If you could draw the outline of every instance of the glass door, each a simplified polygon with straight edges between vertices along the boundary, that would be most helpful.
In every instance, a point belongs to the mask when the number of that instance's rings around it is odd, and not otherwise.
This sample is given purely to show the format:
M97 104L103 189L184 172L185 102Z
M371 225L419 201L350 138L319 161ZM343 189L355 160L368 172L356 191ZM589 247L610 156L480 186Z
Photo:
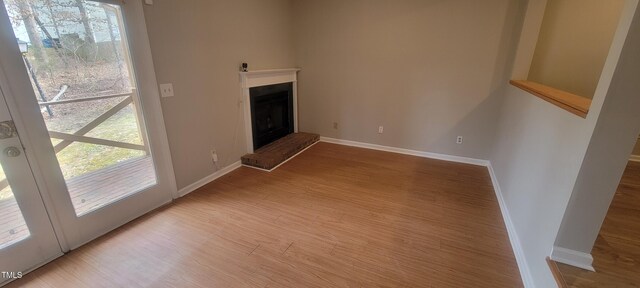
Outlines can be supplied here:
M0 285L22 276L22 274L38 265L63 254L58 243L41 198L13 120L10 115L0 89L0 245Z
M42 152L55 153L50 161L43 161L42 167L53 188L50 192L71 249L76 247L172 199L175 186L169 160L157 161L156 155L168 155L157 91L149 53L143 55L148 45L144 21L140 2L72 0L3 0L7 19L1 24L10 23L12 34L0 39L1 48L18 47L21 52L3 55L20 61L21 80L27 82L28 86L12 87L24 97L31 97L31 103L25 104L26 109L38 109L30 121L44 122L49 136L50 150Z
M45 0L13 0L5 2L18 45L22 47L22 57L55 151L76 215L81 216L156 184L156 176L149 148L135 82L123 32L123 23L119 7L92 1Z

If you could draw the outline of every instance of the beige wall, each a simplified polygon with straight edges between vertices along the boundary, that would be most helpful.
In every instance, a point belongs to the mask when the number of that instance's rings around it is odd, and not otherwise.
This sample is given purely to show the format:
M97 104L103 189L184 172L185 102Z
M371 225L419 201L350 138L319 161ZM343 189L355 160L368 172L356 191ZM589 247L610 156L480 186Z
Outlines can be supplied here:
M410 149L486 159L493 140L503 85L508 79L506 68L507 55L514 49L510 45L516 20L514 10L521 1L499 0L476 1L374 0L295 0L294 5L296 62L301 69L299 87L300 123L302 131L315 132L325 136ZM455 145L457 135L464 136L464 145ZM376 133L380 125L384 126L384 134ZM338 122L339 128L333 130L333 122Z
M155 0L153 6L145 6L145 14L158 83L173 83L176 97L161 99L178 188L182 188L214 172L216 168L212 163L209 151L215 147L220 157L219 167L223 167L237 161L244 154L243 117L238 103L241 93L238 82L238 66L243 61L249 62L250 69L282 68L294 66L291 25L291 1L284 0Z
M343 139L491 160L507 208L533 281L537 287L554 287L555 283L544 260L551 250L576 181L608 87L601 87L587 119L582 119L508 84L525 1L495 0L480 1L376 0L205 0L195 1L155 0L155 5L144 8L159 83L173 82L177 97L161 100L179 189L216 171L209 157L209 150L216 146L223 166L233 163L244 153L243 124L238 102L241 93L238 83L237 65L244 59L252 69L301 66L299 93L301 130ZM524 55L522 59L515 59L514 71L526 71L531 56ZM454 145L457 134L466 137L463 145ZM537 34L537 27L524 27L525 34ZM377 134L378 125L385 125L385 134ZM339 122L339 128L334 131L332 122ZM528 0L534 4L543 0ZM615 67L609 67L609 77Z
M536 287L555 287L555 281L545 261L551 250L582 161L589 136L590 125L581 118L565 111L515 87L509 87L507 91L493 153L490 159L508 210L509 216L514 225L526 262Z
M302 68L299 86L301 130L326 136L412 149L486 159L492 141L502 89L500 84L507 80L506 57L512 50L516 1L494 0L481 4L476 1L367 0L345 1L282 0L186 1L156 0L152 6L145 6L145 14L158 83L173 83L176 97L161 99L178 187L182 188L212 173L217 169L210 160L209 151L215 147L220 155L220 167L234 163L244 152L243 119L237 102L241 94L238 84L237 65L246 60L252 69L266 69L298 66ZM464 145L455 145L455 138L459 135L466 137ZM378 125L386 126L384 134L377 134ZM339 129L333 131L332 122L339 122Z
M588 98L593 98L614 34L616 30L625 0L549 0L547 6L528 79L540 83L570 92Z
M616 176L606 170L618 170L618 166L611 166L609 161L600 165L593 161L585 160L591 139L597 124L619 119L634 119L639 114L629 114L629 108L640 109L632 106L619 110L622 114L611 113L620 107L620 98L627 104L636 104L628 98L630 90L637 94L637 87L633 88L634 84L620 85L632 77L637 77L637 71L627 66L637 65L636 61L626 65L627 72L616 71L617 64L627 61L623 58L618 63L618 57L627 34L625 30L616 41L615 49L611 49L612 55L604 65L602 83L598 87L587 119L580 118L515 87L508 87L504 100L496 138L490 159L506 206L508 216L513 223L523 254L526 265L529 269L534 287L556 287L556 283L545 260L559 237L561 227L571 227L571 233L564 235L569 237L568 245L562 247L577 250L574 245L581 245L591 240L594 226L598 226L605 217L600 213L603 205L609 205L604 199L615 191L598 190L602 185L594 185L581 200L586 200L587 205L578 207L579 212L574 219L587 219L576 226L566 226L563 219L578 187L576 181L589 176L580 171L584 167L597 168L609 182ZM609 138L622 146L628 145L629 130L634 127L625 127L622 134ZM537 38L536 30L525 27L520 44L530 43L530 37ZM610 97L619 88L627 95L621 98ZM530 7L540 7L537 2L545 0L530 0ZM636 52L634 44L625 49ZM528 62L515 60L520 66ZM611 82L615 74L619 82ZM615 127L608 135L616 135ZM594 181L600 181L603 177L593 177ZM629 8L634 0L626 1ZM627 157L631 147L626 147L626 151ZM532 47L518 47L526 50ZM631 7L630 16L635 11ZM602 194L594 197L594 192ZM525 52L521 57L528 57ZM522 67L515 67L516 72ZM598 216L603 218L594 221ZM593 211L593 215L586 216Z

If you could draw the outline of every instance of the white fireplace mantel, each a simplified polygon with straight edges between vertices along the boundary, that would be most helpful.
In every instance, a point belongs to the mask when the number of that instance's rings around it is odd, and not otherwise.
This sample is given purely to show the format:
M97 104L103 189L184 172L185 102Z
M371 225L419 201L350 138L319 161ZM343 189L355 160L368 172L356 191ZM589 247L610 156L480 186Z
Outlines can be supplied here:
M297 72L301 70L297 68L289 68L287 69L261 70L244 72L240 72L240 82L243 92L242 101L244 108L244 122L246 143L247 153L253 153L253 139L250 100L250 88L283 83L293 83L293 114L294 132L298 132L298 118L297 95Z

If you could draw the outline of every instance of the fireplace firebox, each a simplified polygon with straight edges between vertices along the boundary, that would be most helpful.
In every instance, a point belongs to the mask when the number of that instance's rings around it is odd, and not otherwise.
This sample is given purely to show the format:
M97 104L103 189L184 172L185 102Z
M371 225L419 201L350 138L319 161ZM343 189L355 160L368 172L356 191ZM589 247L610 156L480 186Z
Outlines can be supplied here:
M255 87L250 88L251 121L253 138L253 148L256 150L263 146L294 132L293 101L293 83L286 83Z

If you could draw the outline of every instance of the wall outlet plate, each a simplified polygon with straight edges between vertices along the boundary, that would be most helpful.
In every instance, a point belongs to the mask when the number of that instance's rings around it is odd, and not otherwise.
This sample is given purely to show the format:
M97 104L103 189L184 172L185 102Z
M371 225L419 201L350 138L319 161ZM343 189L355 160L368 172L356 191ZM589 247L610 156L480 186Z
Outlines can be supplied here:
M173 87L171 83L166 83L168 84L160 84L160 87L161 97L165 98L168 97L172 97L174 96L174 92Z
M215 149L210 151L211 155L212 161L217 163L218 161L218 157L217 152Z
M459 144L463 144L463 136L458 136L456 140L456 143Z
M378 131L379 134L382 134L384 131L384 127L383 126L379 126Z

